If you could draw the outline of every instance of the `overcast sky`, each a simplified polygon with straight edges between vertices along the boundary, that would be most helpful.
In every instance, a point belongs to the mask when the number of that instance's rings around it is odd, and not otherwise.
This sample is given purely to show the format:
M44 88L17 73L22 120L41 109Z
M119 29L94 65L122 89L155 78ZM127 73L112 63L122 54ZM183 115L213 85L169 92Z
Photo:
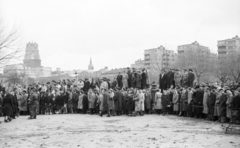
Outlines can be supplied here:
M87 70L91 54L95 70L107 66L110 68L128 67L136 60L142 58L145 49L155 48L161 45L176 52L178 45L188 44L197 41L202 45L207 46L215 53L217 50L217 40L231 38L237 35L240 36L240 0L142 0L47 0L0 0L0 12L1 20L8 27L19 26L21 31L22 43L24 46L28 41L38 42L40 54L43 66L55 68L59 67L64 70L80 69Z

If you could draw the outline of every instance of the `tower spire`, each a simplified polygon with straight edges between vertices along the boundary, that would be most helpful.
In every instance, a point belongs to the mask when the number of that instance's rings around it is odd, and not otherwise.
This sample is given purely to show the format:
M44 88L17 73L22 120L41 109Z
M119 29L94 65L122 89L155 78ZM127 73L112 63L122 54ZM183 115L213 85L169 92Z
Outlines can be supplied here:
M92 59L90 55L90 62L88 68L89 71L93 71L94 69L92 62Z

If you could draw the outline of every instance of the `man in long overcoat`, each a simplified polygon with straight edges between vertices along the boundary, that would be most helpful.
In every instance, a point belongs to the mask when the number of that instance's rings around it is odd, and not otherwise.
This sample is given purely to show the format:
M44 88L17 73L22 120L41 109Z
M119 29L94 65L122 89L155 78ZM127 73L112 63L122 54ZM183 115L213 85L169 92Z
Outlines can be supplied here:
M132 73L131 75L131 71L128 67L127 73L128 77L128 87L131 88L132 87L131 84L131 79Z
M136 88L141 89L141 86L142 76L140 72L140 71L137 72L136 81Z
M168 89L172 86L170 85L174 85L174 73L171 68L167 73L167 89Z
M195 79L195 76L192 69L189 69L188 78L188 87L193 87L193 83Z
M117 90L114 95L114 108L117 115L121 115L122 113L122 104L123 96L122 92L121 92L119 87L117 87Z
M123 77L119 71L119 75L118 73L117 79L118 87L122 88L123 87L122 78Z
M142 70L141 79L141 89L145 89L147 84L147 77L146 70L144 69Z
M39 106L38 94L36 93L36 89L32 89L31 91L30 102L30 115L29 119L36 119L37 115L37 113Z
M166 75L165 70L162 70L162 71L159 77L159 88L161 89L161 93L162 91L167 89L167 73Z

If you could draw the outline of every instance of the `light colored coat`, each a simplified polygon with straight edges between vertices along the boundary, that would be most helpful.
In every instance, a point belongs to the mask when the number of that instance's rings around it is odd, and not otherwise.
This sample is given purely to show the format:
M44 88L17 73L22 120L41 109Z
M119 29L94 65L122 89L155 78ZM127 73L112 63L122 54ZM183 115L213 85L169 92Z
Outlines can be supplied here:
M145 110L144 105L145 96L144 93L140 93L139 95L140 107L140 111L144 111Z
M136 94L133 99L135 102L135 111L140 111L140 106L141 104L140 103L139 94Z
M162 109L162 102L161 101L162 93L158 92L155 94L155 102L154 109Z
M179 103L178 105L179 99L179 94L178 93L174 93L173 96L173 102L174 106L173 107L173 111L179 111Z
M78 109L83 109L83 107L82 103L83 97L85 95L82 94L80 95L79 96L78 105Z
M94 109L96 100L96 95L93 93L88 93L88 99L89 105L89 109Z
M98 97L98 101L97 101L99 105L100 103L99 107L99 110L102 111L103 111L103 95L101 94L100 93Z
M122 76L123 89L124 88L128 88L128 76L125 72Z
M205 90L203 100L203 112L204 114L208 114L208 107L207 103L209 98L209 92L206 92Z

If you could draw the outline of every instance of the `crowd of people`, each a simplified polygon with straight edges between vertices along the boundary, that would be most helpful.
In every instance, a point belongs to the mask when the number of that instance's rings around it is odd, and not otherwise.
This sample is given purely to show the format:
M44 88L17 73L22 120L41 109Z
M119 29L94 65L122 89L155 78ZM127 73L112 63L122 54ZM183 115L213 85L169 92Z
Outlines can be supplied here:
M168 115L172 115L196 118L200 118L208 120L223 122L233 122L232 115L232 110L238 110L237 114L239 115L240 103L240 84L231 87L220 83L208 83L197 85L194 82L195 76L192 70L163 69L159 77L159 82L155 82L149 83L146 69L139 71L129 68L126 72L120 73L111 82L108 78L96 79L88 79L82 80L78 79L70 80L51 81L44 84L33 84L28 86L12 85L5 86L0 84L0 115L4 117L4 122L9 122L20 115L30 115L29 119L36 119L38 114L42 115L59 114L93 114L101 116L107 115L107 117L124 115L133 116L142 116L146 114ZM239 123L239 120L233 121Z

